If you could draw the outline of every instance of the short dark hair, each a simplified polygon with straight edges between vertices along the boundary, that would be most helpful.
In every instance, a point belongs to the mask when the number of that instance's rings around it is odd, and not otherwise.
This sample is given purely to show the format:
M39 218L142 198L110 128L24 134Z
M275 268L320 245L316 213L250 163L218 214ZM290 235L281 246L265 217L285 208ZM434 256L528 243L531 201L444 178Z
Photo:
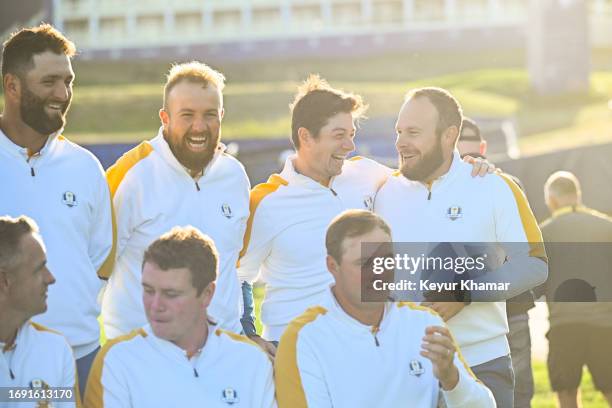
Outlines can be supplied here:
M391 230L388 224L379 216L369 211L363 210L348 210L343 212L332 220L327 230L325 243L328 254L338 263L342 262L343 248L344 239L361 236L370 232L377 228L381 229L391 237Z
M423 97L428 99L433 104L437 111L438 115L438 122L436 126L436 132L437 136L441 136L443 132L451 126L455 126L460 134L461 130L463 115L461 106L457 100L447 90L436 87L425 87L412 90L406 96L406 100L419 98Z
M20 264L22 255L27 255L20 252L19 248L22 238L29 233L38 233L38 226L32 219L26 216L22 216L15 218L8 216L2 216L0 219L0 269L7 270L13 269Z
M462 127L460 136L460 140L465 141L480 141L480 142L484 141L480 129L474 120L468 117L464 117L462 123ZM462 133L467 129L474 131L474 136L470 135L471 136L467 137Z
M156 265L163 270L186 268L191 272L192 284L196 289L198 296L212 282L216 280L217 274L219 257L213 240L192 226L176 227L156 239L145 251L142 263L142 268L148 262Z
M49 24L42 24L36 27L24 28L12 34L8 40L4 42L3 46L2 61L2 77L9 73L22 77L27 71L33 67L33 56L47 51L51 51L56 54L64 54L69 57L73 57L76 53L76 48L73 42L68 39L59 31Z
M361 118L367 109L367 105L365 105L361 96L336 89L331 87L327 81L323 79L318 75L310 75L306 80L299 88L293 102L290 106L292 114L292 120L291 124L292 130L291 139L295 148L299 150L300 144L297 131L302 127L307 129L317 139L320 129L327 124L329 119L339 113L351 113L355 119Z

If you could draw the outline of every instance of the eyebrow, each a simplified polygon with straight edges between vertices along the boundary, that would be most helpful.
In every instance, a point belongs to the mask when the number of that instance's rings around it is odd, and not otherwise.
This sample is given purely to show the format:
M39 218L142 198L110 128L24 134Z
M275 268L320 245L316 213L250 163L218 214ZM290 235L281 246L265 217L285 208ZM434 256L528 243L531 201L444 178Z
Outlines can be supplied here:
M63 79L64 77L63 75L53 74L43 75L42 79ZM72 80L73 80L75 76L71 74L66 77Z

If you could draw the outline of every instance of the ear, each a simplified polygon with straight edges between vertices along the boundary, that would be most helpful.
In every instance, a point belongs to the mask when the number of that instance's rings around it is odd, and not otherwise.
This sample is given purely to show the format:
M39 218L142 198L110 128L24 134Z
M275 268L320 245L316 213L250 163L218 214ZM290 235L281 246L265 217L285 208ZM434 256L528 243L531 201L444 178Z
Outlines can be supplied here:
M455 125L448 127L443 136L444 140L444 144L453 148L454 148L455 145L459 135L459 130Z
M486 155L487 147L487 141L484 141L484 140L480 142L480 153L483 157L484 156Z
M165 108L161 108L159 112L159 117L164 128L165 128L168 126L169 122L169 115Z
M208 308L211 302L215 292L216 288L216 283L213 281L212 283L211 281L203 291L201 295L203 299L203 306L205 309Z
M0 268L0 293L8 294L9 282L10 284L8 274L5 270Z
M3 77L3 81L4 93L5 95L12 99L19 99L21 92L21 81L18 76L8 73Z
M300 143L300 146L307 146L311 144L314 139L312 136L311 132L307 129L301 126L298 130L298 139Z
M338 274L339 270L339 266L335 259L330 255L326 255L326 261L327 267L330 273L336 278Z
M224 108L221 108L220 117L221 121L223 119L224 115Z

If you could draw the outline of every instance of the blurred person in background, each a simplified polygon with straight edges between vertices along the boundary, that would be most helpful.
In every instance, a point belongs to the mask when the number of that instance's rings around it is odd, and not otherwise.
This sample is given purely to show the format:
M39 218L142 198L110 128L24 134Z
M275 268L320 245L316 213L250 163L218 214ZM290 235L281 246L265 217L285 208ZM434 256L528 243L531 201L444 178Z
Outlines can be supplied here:
M560 408L573 408L581 406L579 389L584 365L589 368L595 388L604 394L608 404L612 406L612 355L609 351L609 342L612 337L612 302L556 302L553 283L563 276L566 267L579 263L581 276L588 281L590 273L602 271L592 271L585 260L595 256L599 250L593 247L605 243L612 243L612 218L583 205L580 182L575 175L567 171L557 171L548 178L544 187L545 202L552 216L541 224L541 228L551 262L549 283L544 288L548 304L550 328L547 334L549 349L547 364L551 387L557 394ZM610 264L599 265L609 270Z
M114 259L113 242L113 230L110 195L101 165L92 153L66 139L62 134L72 98L75 75L70 62L76 51L74 44L50 25L44 24L37 27L23 29L12 35L4 44L2 63L4 110L0 119L0 173L2 177L2 197L0 201L0 215L27 215L36 221L46 246L49 267L57 278L57 283L49 289L48 310L33 320L64 334L72 347L76 358L80 387L85 387L89 370L99 347L100 330L97 318L100 313L98 298L105 279L109 277Z

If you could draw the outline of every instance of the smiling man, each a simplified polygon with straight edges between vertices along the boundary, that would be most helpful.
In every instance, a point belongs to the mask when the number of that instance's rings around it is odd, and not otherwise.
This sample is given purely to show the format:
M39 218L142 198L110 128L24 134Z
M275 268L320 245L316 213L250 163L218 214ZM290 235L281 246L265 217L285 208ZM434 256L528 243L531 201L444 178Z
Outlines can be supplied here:
M44 245L35 223L27 217L23 216L16 218L0 216L0 386L4 390L21 387L28 389L54 387L62 387L66 392L71 390L73 394L72 402L60 403L61 407L74 407L79 399L76 384L75 364L71 348L62 335L29 320L34 316L43 313L47 310L47 295L49 286L55 284L55 279L48 268ZM9 402L5 391L2 396L2 407L22 407L47 406L42 403L19 401Z
M2 198L0 202L0 215L18 216L24 214L36 220L47 248L48 264L58 278L58 283L49 289L48 311L33 319L64 334L73 348L77 362L80 384L84 386L91 363L99 346L99 325L97 320L100 310L97 297L112 268L112 224L110 195L100 163L90 152L72 143L61 135L66 122L66 114L71 103L74 77L71 60L76 51L73 43L48 24L15 32L3 45L2 73L5 105L0 121L0 173L2 177Z
M332 221L326 233L327 267L335 282L318 305L309 309L292 321L283 335L275 362L275 378L279 408L315 407L320 408L386 408L403 407L428 408L438 406L438 400L443 399L447 408L493 408L495 403L490 391L478 381L462 361L461 355L451 335L439 316L429 309L409 303L392 303L383 301L387 296L370 297L374 294L365 287L372 257L392 254L391 229L379 216L365 210L350 210L342 213ZM391 281L393 272L388 273Z
M107 172L117 219L117 262L103 300L103 319L107 336L111 338L124 334L145 324L146 320L142 304L141 267L142 257L147 246L163 233L178 225L194 225L213 239L220 254L220 271L217 281L217 290L209 309L210 316L222 327L240 333L240 289L236 271L236 264L248 218L248 201L249 181L242 165L235 159L224 152L225 146L219 142L221 134L221 123L224 113L222 92L224 85L224 75L202 63L192 62L173 66L169 72L164 90L163 106L159 113L162 125L156 137L139 145L122 156Z
M509 283L509 289L502 294L507 298L520 294L544 281L547 276L547 260L542 241L542 236L525 196L511 178L504 174L494 174L481 178L470 177L471 166L461 161L456 145L462 122L462 109L458 101L447 91L440 88L428 87L412 90L407 96L400 110L396 124L397 139L396 146L400 159L400 170L387 180L378 193L375 204L375 212L383 217L393 229L393 241L422 243L463 242L491 243L505 251L498 264L491 266L492 273L474 279L475 282L494 282ZM448 324L474 373L492 392L500 408L512 408L514 381L507 336L506 301L500 301L500 292L490 291L472 292L458 302L427 301L423 304L433 308Z
M273 367L264 351L245 337L220 329L208 319L207 310L214 296L219 259L214 242L193 227L177 227L156 240L146 249L142 262L142 299L148 325L108 342L97 357L87 389L85 406L90 408L209 407L235 406L258 408L271 408L274 404Z

